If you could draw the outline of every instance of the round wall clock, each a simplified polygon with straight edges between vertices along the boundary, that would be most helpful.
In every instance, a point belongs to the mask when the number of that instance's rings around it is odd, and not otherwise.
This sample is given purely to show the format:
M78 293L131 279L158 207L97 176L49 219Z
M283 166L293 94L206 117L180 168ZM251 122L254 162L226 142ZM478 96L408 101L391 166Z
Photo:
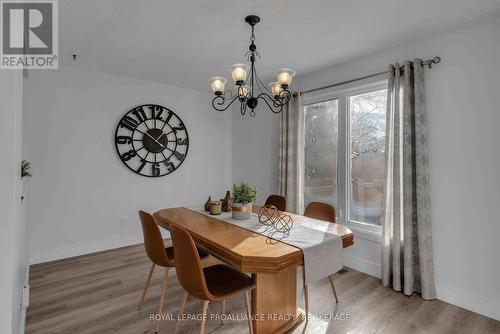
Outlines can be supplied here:
M159 105L147 104L136 107L125 114L121 119L116 129L115 136L115 143L117 152L121 160L129 169L138 174L149 177L158 177L168 175L177 169L182 163L187 155L189 144L189 140L187 131L183 122L172 110Z

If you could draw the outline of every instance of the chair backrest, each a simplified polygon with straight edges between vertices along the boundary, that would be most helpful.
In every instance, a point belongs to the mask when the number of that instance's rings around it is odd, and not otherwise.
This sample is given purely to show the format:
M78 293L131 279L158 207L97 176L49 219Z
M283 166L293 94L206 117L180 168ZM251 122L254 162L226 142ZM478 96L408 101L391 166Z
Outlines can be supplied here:
M278 195L270 195L266 200L265 205L274 205L278 210L282 211L286 211L286 199L284 196Z
M173 259L169 259L166 252L164 242L159 228L154 217L150 214L144 211L140 210L139 212L139 216L141 223L143 232L145 249L148 256L152 262L158 265L163 266L174 266Z
M320 202L310 202L305 209L304 216L312 218L332 222L330 223L335 223L335 208L329 204Z
M178 279L184 289L192 296L199 299L208 300L212 300L212 297L208 290L203 272L199 255L197 248L192 238L186 230L171 223L170 230L174 249L175 259L175 265Z

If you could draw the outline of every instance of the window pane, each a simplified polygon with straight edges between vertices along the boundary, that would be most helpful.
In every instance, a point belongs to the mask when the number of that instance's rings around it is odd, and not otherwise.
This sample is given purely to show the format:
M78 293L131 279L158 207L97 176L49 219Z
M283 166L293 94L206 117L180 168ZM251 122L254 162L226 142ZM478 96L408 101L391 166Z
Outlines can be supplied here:
M305 168L304 203L305 207L310 201L319 201L329 203L336 207L337 199L337 164L338 130L338 100L331 100L304 106L305 122Z
M358 95L350 96L349 100L351 125L351 183L352 189L350 203L350 219L359 222L380 225L380 221L383 199L385 150L385 131L387 90L380 90Z

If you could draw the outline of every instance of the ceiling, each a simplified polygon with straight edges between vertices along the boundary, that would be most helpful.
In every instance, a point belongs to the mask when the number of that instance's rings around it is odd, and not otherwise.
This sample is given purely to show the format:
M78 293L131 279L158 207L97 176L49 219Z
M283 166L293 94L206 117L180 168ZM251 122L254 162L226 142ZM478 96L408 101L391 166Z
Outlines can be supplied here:
M209 91L208 77L215 75L228 76L227 68L234 63L242 62L249 43L250 28L242 19L249 14L261 15L261 22L256 27L256 44L262 57L257 64L261 78L271 79L279 67L289 67L301 74L398 44L419 37L435 33L467 21L479 18L500 10L500 0L257 0L84 0L60 0L60 58L63 64L72 64L84 68L190 88ZM78 54L77 62L73 61L71 54Z

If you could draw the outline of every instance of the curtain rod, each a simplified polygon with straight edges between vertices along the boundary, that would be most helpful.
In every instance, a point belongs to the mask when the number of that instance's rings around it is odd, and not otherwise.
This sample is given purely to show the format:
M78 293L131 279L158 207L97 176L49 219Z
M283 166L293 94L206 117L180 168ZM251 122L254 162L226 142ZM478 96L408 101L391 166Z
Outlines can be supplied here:
M324 86L312 89L306 90L299 93L303 94L334 87L347 84L358 81L378 76L383 74L387 74L388 72L389 71L385 71L377 73L376 73L357 78L337 83ZM424 67L427 66L430 70L430 67L431 69L433 64L437 64L441 62L441 57L437 56L433 58L421 62ZM411 64L413 64L412 61Z

